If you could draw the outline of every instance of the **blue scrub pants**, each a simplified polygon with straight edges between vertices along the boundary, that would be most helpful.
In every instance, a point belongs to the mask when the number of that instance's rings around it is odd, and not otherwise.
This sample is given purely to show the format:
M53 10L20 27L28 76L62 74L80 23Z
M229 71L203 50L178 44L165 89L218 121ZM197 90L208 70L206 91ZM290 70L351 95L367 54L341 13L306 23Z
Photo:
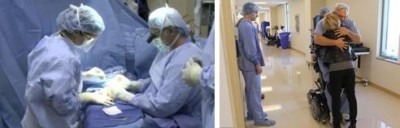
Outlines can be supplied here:
M264 118L263 114L263 111L261 103L261 80L260 75L256 74L256 72L254 71L242 71L242 74L244 78L245 82L245 90L246 102L248 113L248 117L253 117L255 123L262 122L266 119Z

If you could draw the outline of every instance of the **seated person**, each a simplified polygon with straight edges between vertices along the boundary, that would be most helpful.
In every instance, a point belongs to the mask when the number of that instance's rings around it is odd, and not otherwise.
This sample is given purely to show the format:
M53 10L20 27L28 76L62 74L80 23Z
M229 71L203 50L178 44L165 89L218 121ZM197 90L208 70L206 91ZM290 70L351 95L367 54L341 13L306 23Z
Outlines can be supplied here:
M274 26L274 28L272 28L274 35L270 34L273 32L269 33L267 34L269 34L267 38L269 39L269 44L274 45L275 43L276 45L278 41L279 41L277 37L277 34L278 26Z
M281 47L280 39L281 41L280 33L284 32L283 28L284 30L284 26L280 26L280 30L279 28L275 34L276 38L276 43L277 49L280 45ZM276 28L278 28L277 26Z

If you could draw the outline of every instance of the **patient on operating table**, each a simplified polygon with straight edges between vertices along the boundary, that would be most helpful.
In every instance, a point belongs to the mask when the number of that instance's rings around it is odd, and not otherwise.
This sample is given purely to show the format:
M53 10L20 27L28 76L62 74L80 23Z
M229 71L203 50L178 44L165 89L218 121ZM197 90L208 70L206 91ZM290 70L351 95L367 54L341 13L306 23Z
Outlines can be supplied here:
M329 64L346 61L347 60L353 60L357 59L357 58L350 46L348 44L348 48L343 50L335 46L328 46L322 47L319 51L319 55L322 59L324 64ZM323 29L324 31L323 36L329 39L333 39L335 40L343 37L343 41L350 43L352 41L350 37L346 35L337 35L335 31L338 30L341 25L339 18L337 15L331 13L327 13L329 14L326 14L323 20L321 21L323 25Z
M117 95L122 95L119 93L114 93L115 89L130 89L135 92L130 84L134 83L134 81L130 81L129 79L122 75L125 70L121 68L120 70L114 71L110 73L107 73L101 78L97 76L89 76L83 77L83 91L95 92L101 95L106 95L111 97L115 99L114 102L116 103L112 106L106 106L94 104L87 104L82 110L84 113L84 118L82 123L85 128L112 127L140 127L143 120L144 115L141 109L135 106L125 102L116 100Z

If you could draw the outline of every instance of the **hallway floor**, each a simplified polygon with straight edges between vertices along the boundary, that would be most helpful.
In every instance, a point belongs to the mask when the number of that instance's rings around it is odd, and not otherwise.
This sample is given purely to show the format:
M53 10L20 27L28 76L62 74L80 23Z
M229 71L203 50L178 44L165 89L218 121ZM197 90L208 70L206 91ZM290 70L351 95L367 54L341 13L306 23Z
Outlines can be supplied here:
M266 97L262 102L264 110L268 113L268 118L275 120L278 123L272 128L326 128L331 126L329 125L324 125L317 122L312 117L306 95L311 88L317 88L313 82L317 77L317 75L312 68L307 66L305 55L291 49L280 49L270 46L263 45L263 52L266 65L263 69L262 77L262 91ZM400 122L398 118L400 117L400 99L394 97L372 87L365 87L360 84L356 84L356 95L358 102L358 119L357 128L400 128ZM255 127L252 120L245 123L250 127Z

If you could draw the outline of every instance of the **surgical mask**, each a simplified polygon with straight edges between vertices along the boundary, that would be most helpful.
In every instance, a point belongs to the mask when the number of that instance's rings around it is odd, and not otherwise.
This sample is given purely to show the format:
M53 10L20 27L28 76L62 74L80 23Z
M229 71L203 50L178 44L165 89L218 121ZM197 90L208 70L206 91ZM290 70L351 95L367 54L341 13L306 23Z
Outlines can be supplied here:
M176 43L177 40L180 35L181 34L178 34L170 45L168 46L162 41L160 37L158 37L152 40L151 44L152 44L161 52L166 53L164 52L169 52L171 50L171 46ZM160 34L161 36L161 31Z
M170 51L170 47L166 45L164 45L166 44L162 42L161 38L158 37L158 38L153 39L151 43L161 52L169 52Z
M95 43L94 44L95 39L93 38L89 39L85 39L82 43L82 44L78 46L79 45L75 45L77 48L87 53L88 52L89 52Z

